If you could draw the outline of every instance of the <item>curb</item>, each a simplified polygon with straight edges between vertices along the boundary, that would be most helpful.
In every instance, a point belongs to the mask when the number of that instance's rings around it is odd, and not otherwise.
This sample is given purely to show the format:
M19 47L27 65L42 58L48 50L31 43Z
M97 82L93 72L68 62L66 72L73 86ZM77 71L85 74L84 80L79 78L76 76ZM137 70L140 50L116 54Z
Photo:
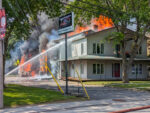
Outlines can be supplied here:
M134 111L145 109L146 109L150 108L150 105L146 106L138 107L127 109L117 111L109 112L110 113L124 113Z

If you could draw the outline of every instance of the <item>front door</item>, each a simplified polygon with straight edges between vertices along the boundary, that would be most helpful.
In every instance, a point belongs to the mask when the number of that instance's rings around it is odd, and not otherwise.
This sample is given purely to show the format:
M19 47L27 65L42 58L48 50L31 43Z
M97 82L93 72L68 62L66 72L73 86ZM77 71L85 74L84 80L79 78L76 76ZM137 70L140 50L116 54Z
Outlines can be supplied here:
M120 63L116 63L112 64L112 76L115 77L120 77Z

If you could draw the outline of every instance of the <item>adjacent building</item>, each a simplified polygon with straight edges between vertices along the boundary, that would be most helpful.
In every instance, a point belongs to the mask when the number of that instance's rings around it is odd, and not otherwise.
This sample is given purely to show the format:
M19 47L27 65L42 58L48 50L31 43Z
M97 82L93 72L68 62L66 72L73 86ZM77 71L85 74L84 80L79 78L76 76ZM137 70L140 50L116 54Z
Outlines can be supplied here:
M147 44L147 54L149 58L150 56L150 34L148 35Z

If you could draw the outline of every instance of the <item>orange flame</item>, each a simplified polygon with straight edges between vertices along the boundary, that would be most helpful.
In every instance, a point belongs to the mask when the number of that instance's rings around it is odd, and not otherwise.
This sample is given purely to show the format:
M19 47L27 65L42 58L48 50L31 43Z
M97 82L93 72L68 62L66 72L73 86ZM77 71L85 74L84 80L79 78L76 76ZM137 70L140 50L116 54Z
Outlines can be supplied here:
M27 64L20 68L20 69L21 74L25 75L23 74L30 76L30 75L34 76L35 75L34 71L33 73L31 69L32 67L32 63L27 63ZM20 66L24 64L26 60L25 57L27 56L24 55L21 57ZM31 55L29 55L29 58L31 58Z
M99 18L95 18L91 20L91 25L87 25L83 27L84 26L77 26L74 32L69 33L68 36L72 36L78 34L82 32L87 31L91 29L91 30L95 30L94 26L97 26L97 31L101 31L101 30L113 27L113 23L111 19L107 17L100 15Z
M36 71L32 71L31 73L32 77L34 77L36 73L34 72Z
M47 68L45 68L45 63L47 63L48 59L47 60L47 55L43 55L42 57L41 55L40 62L40 71L45 72L47 72ZM43 53L45 50L42 50Z

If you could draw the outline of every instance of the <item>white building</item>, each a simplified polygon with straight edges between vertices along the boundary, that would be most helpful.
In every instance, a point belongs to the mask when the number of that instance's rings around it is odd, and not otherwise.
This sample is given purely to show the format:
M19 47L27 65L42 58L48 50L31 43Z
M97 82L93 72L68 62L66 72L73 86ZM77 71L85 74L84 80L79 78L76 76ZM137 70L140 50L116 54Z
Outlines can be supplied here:
M120 47L121 46L117 45L114 48L112 43L108 43L108 42L103 43L104 38L108 36L109 36L110 33L114 31L114 28L110 28L98 32L90 31L81 33L77 35L68 38L68 75L73 78L77 78L77 74L75 71L76 68L80 74L81 78L87 80L118 80L122 78L122 59L119 55ZM134 64L130 67L132 67L129 71L129 78L132 79L147 79L148 77L148 71L147 66L150 62L150 60L147 56L147 41L145 40L142 44L142 45L134 61ZM60 48L59 54L60 68L60 75L65 77L65 45L63 44ZM62 38L58 40L57 41L61 42L65 40ZM127 46L127 53L130 49L129 46L128 48Z

